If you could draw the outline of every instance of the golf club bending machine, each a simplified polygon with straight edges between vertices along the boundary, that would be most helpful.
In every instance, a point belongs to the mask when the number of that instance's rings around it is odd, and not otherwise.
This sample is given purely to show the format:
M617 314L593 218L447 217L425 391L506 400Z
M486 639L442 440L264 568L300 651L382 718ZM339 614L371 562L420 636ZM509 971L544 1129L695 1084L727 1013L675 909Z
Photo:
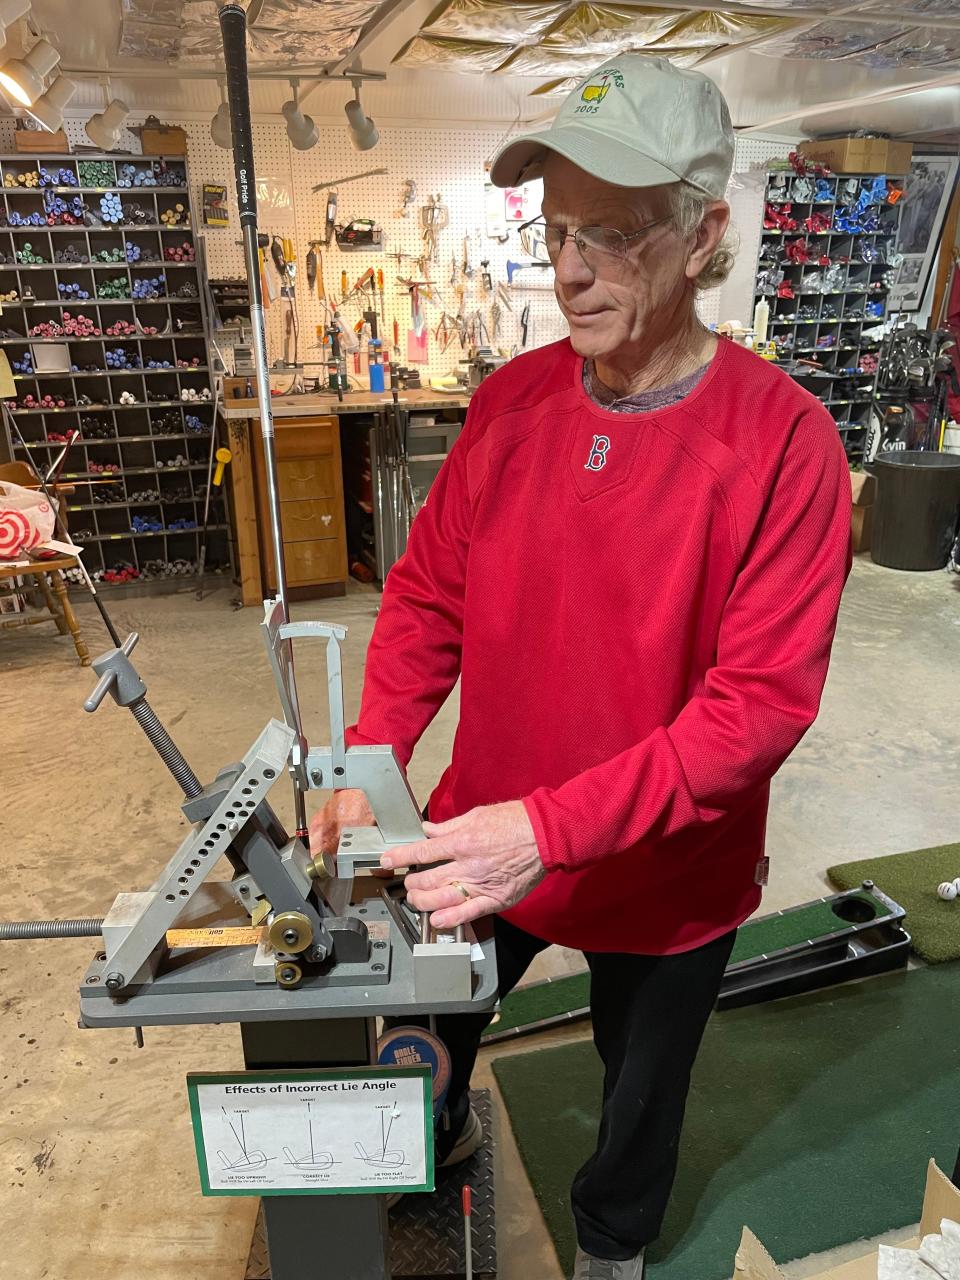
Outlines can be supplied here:
M252 1069L366 1065L377 1062L376 1017L485 1011L496 1003L497 981L492 937L479 942L470 926L451 935L433 935L426 915L416 914L386 886L369 895L353 892L356 873L378 867L383 850L423 839L420 813L391 745L345 747L340 650L344 628L289 619L257 243L257 217L246 54L246 14L238 3L226 3L220 13L231 115L238 202L250 299L257 389L278 587L277 599L265 601L262 631L284 718L269 720L240 763L229 764L203 786L145 699L146 689L131 660L136 634L93 662L99 681L84 707L92 712L108 697L130 710L185 794L182 811L192 828L148 891L119 894L103 921L51 921L45 929L12 926L4 937L102 935L102 946L80 987L80 1026L141 1028L146 1025L240 1022L245 1064ZM270 1196L263 1199L272 1279L389 1280L386 1196L346 1194L330 1196ZM309 855L305 792L334 786L363 790L376 817L376 826L343 830L335 859ZM328 747L309 747L303 734L294 671L293 640L325 640L331 737ZM178 946L172 927L257 929L246 945ZM266 796L284 774L294 781L297 832L288 836ZM231 880L211 880L208 875L223 855L233 867Z

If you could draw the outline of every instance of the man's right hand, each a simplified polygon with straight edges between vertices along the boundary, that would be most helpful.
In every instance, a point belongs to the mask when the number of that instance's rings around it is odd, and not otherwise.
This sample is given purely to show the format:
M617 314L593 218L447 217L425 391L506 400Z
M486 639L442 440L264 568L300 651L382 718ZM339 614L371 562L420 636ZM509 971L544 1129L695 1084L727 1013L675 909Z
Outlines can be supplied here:
M310 850L314 857L321 853L336 854L342 829L348 827L375 825L375 819L364 792L358 789L344 789L336 792L310 820Z

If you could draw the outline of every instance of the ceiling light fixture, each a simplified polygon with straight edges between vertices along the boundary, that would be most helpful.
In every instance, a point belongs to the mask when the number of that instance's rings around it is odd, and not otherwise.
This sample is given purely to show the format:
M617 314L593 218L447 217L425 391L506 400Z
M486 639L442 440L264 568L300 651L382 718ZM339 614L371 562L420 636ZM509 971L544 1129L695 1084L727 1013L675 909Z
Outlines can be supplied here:
M354 99L346 103L344 109L348 122L348 128L353 147L359 151L365 151L377 146L380 136L374 120L366 115L360 101L360 79L351 80L354 88Z
M118 99L113 99L102 113L95 114L86 122L85 131L92 142L102 151L111 151L119 145L122 126L130 111L125 103Z
M299 80L291 79L289 83L294 97L282 105L281 110L287 125L287 135L292 146L299 150L308 150L316 144L319 138L319 131L312 117L301 112L298 103Z
M47 40L40 39L23 59L11 59L0 68L0 87L18 105L29 107L42 95L46 78L58 63L60 55Z
M221 98L221 103L211 121L210 134L215 144L224 149L232 150L232 124L229 104L226 93L226 81L221 78L219 82Z
M29 12L31 5L31 0L0 0L0 39L6 39L8 29L17 21Z
M58 75L49 89L27 109L31 117L45 130L55 132L61 128L63 121L63 111L77 89L76 82L63 75Z

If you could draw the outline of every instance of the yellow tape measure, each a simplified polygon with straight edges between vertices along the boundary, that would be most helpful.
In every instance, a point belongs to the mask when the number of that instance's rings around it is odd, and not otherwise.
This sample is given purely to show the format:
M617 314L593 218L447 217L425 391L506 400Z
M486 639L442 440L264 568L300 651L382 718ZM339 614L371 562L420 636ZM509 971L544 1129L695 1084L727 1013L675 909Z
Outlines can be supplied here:
M224 928L209 928L175 929L166 931L166 942L169 948L193 948L258 945L264 934L264 929L258 926L239 926Z

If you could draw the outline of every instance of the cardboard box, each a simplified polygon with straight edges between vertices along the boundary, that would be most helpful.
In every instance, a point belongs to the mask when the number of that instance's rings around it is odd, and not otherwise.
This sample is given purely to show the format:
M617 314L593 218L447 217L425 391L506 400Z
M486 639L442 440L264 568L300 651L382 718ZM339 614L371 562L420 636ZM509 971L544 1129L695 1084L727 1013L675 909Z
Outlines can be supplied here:
M185 132L180 126L163 126L151 116L140 128L141 149L144 155L172 156L185 156L187 152L187 137Z
M19 153L71 154L71 149L66 134L62 129L52 133L45 130L21 129L15 129L14 134L15 149Z
M873 506L876 496L877 484L875 475L862 471L850 472L852 496L852 539L853 551L857 553L870 550L873 520Z
M835 172L849 174L880 174L903 175L909 173L914 143L877 138L841 137L832 139L807 140L800 143L798 150L809 161L825 164Z
M939 1233L942 1218L960 1222L960 1193L932 1160L928 1163L926 1186L922 1209L919 1235L900 1247L918 1249L923 1236ZM735 1261L733 1280L784 1280L783 1273L770 1257L758 1239L745 1227ZM874 1250L862 1257L819 1273L811 1280L877 1280L878 1252Z
M875 475L864 471L855 471L850 473L853 505L858 506L869 506L873 504L876 498L877 484Z
M861 506L855 505L852 509L851 527L852 531L852 548L854 553L867 552L871 546L874 506Z

